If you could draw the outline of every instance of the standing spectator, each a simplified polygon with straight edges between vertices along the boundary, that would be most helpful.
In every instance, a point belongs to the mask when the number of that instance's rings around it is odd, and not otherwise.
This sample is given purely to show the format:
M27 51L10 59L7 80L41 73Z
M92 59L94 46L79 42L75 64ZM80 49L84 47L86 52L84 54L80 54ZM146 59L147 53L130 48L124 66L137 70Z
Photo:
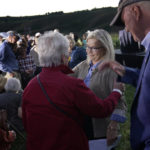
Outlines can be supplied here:
M34 73L35 75L39 73L40 71L41 73L41 69L39 61L39 56L37 46L39 37L41 36L41 33L37 32L35 35L35 40L34 38L35 44L32 48L31 47L30 54L32 57L36 66L36 69Z
M117 74L113 71L110 69L100 72L98 70L98 65L104 61L107 60L114 60L114 52L113 43L111 37L107 31L101 29L97 29L97 30L92 31L88 34L87 41L87 45L86 49L87 55L87 60L86 60L82 62L74 68L73 67L74 74L71 75L75 77L84 80L84 83L94 92L96 96L102 99L105 99L111 92L113 88L114 80L111 79L117 78ZM85 125L85 130L89 140L90 140L89 143L91 150L98 150L100 146L95 144L102 144L96 140L100 139L105 138L107 139L107 143L109 146L113 144L117 138L119 134L119 123L124 123L126 119L125 112L126 114L126 107L124 97L122 97L121 100L111 115L111 116L102 119L96 118L86 118ZM92 147L92 146L94 142L94 147ZM94 148L96 145L97 149ZM93 140L96 139L95 141Z
M6 109L7 111L7 118L10 123L16 127L19 131L23 131L24 130L23 126L22 121L18 116L18 110L21 106L22 93L21 92L21 85L19 80L15 78L9 78L6 83L4 87L5 88L5 92L0 94L0 108Z
M110 67L120 75L122 76L121 81L132 84L133 85L137 87L136 90L131 110L131 119L130 138L131 146L133 150L150 150L150 115L149 117L150 111L150 99L149 95L150 89L150 38L150 1L148 0L120 0L117 14L114 18L111 23L111 25L124 26L125 26L126 31L127 31L131 33L135 41L140 42L145 47L146 53L145 58L144 58L141 70L125 67L115 62L110 61L101 65L100 70L101 70L106 67Z
M42 35L39 39L38 46L40 64L43 68L41 73L39 75L39 79L44 88L47 93L53 104L49 102L47 98L44 94L41 88L37 77L31 80L31 81L25 89L23 95L23 102L22 109L24 126L27 133L27 150L88 150L88 142L86 137L82 128L83 114L98 117L105 117L111 114L121 96L120 90L115 90L103 101L94 95L94 94L90 89L86 87L82 80L77 79L66 75L73 72L67 67L68 63L68 58L69 54L68 51L69 44L67 39L61 34L57 32L49 32ZM115 83L113 88L122 89L122 85L119 83Z
M8 34L8 36L5 41L1 44L0 49L0 69L3 73L1 74L6 75L7 72L10 76L15 76L19 78L20 78L20 75L18 71L19 71L18 62L14 53L13 47L14 48L16 44L16 41L17 43L19 37L17 33L13 31L9 31Z
M86 31L82 36L82 43L83 43L82 47L85 49L86 49L86 39L88 35L88 33Z
M18 46L17 50L19 55L17 59L18 59L19 66L19 70L21 74L22 84L23 89L25 88L29 81L33 78L35 70L36 70L36 66L32 57L30 54L27 54L27 46L28 46L26 41L23 37L17 44L18 44Z
M145 48L139 43L141 42L138 42L134 41L133 37L130 32L128 32L124 29L125 30L120 30L119 33L120 47L121 51L124 53L133 53L137 54L136 53L144 51Z
M27 54L29 54L32 46L32 44L31 46L32 42L30 34L27 34L26 36L28 45L27 50Z
M70 57L69 56L69 61L68 65L71 69L72 68L74 67L82 61L86 59L86 50L84 48L75 46L75 40L69 35L66 36L69 41L69 49L68 49Z

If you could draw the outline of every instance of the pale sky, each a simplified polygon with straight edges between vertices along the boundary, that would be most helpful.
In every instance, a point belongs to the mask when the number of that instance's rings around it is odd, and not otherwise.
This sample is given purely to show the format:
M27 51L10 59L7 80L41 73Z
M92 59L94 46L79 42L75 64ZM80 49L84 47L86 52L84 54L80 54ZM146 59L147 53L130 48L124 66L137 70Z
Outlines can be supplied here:
M1 5L0 12L0 16L25 16L40 15L44 14L48 12L54 12L59 11L68 12L72 12L82 10L86 10L86 9L90 10L94 8L109 7L109 6L113 7L117 7L119 0L8 0L1 0L0 5Z

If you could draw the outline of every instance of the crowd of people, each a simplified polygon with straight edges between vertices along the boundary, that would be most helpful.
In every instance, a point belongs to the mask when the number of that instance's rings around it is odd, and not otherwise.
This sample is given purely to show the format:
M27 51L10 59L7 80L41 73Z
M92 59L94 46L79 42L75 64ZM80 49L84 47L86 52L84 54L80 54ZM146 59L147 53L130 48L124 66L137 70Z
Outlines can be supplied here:
M81 41L76 35L72 33L65 35L58 30L47 31L42 34L39 32L35 34L34 38L29 35L21 35L14 31L10 31L0 36L1 43L0 44L0 111L6 110L9 123L16 127L21 132L26 132L27 136L27 150L64 150L97 150L101 149L102 139L106 141L106 149L112 150L116 148L112 146L119 137L119 124L125 122L127 118L126 113L127 108L124 93L125 88L124 83L130 84L137 87L131 111L131 137L130 135L131 146L133 150L150 150L150 129L149 112L150 104L148 95L149 87L149 46L150 16L149 12L150 4L150 0L120 0L117 14L112 21L110 25L116 25L125 27L125 31L130 32L136 42L140 42L146 50L146 55L141 70L124 66L115 61L115 54L112 39L109 33L103 29L97 29L84 33ZM1 150L6 150L11 148L10 143L15 140L16 135L12 128L6 130L0 126L0 146ZM0 112L0 124L2 119Z

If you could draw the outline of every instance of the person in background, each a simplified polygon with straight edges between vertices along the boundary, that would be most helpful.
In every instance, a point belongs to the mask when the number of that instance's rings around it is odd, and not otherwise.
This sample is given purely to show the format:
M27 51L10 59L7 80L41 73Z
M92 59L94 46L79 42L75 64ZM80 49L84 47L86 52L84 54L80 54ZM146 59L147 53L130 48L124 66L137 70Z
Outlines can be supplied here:
M131 54L135 53L144 52L145 49L143 45L139 44L141 43L139 42L134 41L133 37L130 32L128 32L124 29L122 30L121 31L120 29L119 34L120 48L122 53L133 53Z
M28 34L24 37L26 37L28 45L27 50L27 54L29 54L32 47L32 40L30 34Z
M83 42L82 46L85 50L86 48L86 39L88 35L88 33L86 31L82 36L82 44Z
M100 72L98 70L98 65L104 61L109 60L114 60L114 50L113 43L111 37L108 32L102 29L97 29L95 30L90 32L87 37L87 44L86 48L87 56L87 60L84 61L77 65L73 70L74 73L70 75L83 80L87 87L89 87L95 94L97 96L102 99L105 99L111 92L113 88L114 80L112 80L117 78L117 74L113 71L110 69ZM94 148L98 140L95 140L95 142L94 147L92 147L93 141L94 139L99 139L106 138L108 146L112 145L115 141L117 138L119 134L119 123L124 123L126 119L125 112L126 114L126 106L124 97L122 96L120 101L111 115L111 116L102 119L94 118L86 118L85 125L85 130L89 140L90 149L93 150L97 150ZM99 146L97 146L97 149L99 149Z
M21 83L20 83L19 79L13 78L9 78L4 86L5 92L1 93L0 96L0 108L6 109L7 111L7 118L9 122L10 125L15 126L19 131L23 131L24 130L23 126L22 121L18 116L18 109L21 107L22 95Z
M68 65L71 69L72 68L74 67L82 61L86 59L86 54L87 56L86 52L87 51L83 48L75 46L75 40L69 35L66 36L69 41L69 49L68 49L70 57L69 56L69 61Z
M131 119L130 136L131 148L134 150L150 150L150 116L149 118L150 110L150 99L149 95L150 87L150 42L150 1L148 0L120 0L118 7L118 11L116 15L112 21L110 25L122 26L124 27L125 26L126 31L131 33L135 41L140 42L145 48L146 53L143 62L141 70L133 68L125 67L114 61L106 62L100 65L99 69L101 70L105 68L110 67L122 77L120 77L120 81L131 84L135 86L136 86L136 90L133 103L132 102L131 113Z
M75 43L75 46L80 47L82 47L83 44L81 40L78 35L72 32L70 32L69 35L70 36L74 39Z
M31 49L29 54L31 55L33 59L36 66L36 71L35 69L34 75L37 75L40 71L41 73L41 69L39 61L39 56L37 48L38 40L41 35L41 33L37 32L35 35L35 44Z
M33 59L31 55L26 53L28 45L26 39L25 40L22 36L22 40L21 38L17 43L18 58L17 58L19 65L19 70L21 74L22 84L23 89L27 86L28 82L33 78L35 70L36 70L36 66Z
M37 47L38 48L40 64L42 67L42 72L36 77L31 80L28 85L25 89L23 95L22 112L22 116L25 129L27 133L27 150L64 150L88 150L88 141L83 130L82 126L83 118L84 114L95 117L105 117L111 114L118 102L122 94L123 85L115 82L113 86L114 88L108 97L103 100L95 96L95 94L85 85L83 81L67 75L73 72L68 66L68 59L69 55L68 51L69 45L67 38L60 33L51 31L43 34L39 39ZM44 89L47 94L47 97L43 92ZM43 91L41 87L42 86L44 87ZM47 100L48 96L52 103L48 99Z
M20 78L20 75L18 71L19 71L18 62L15 55L14 51L14 47L15 47L17 40L18 42L19 37L17 33L13 31L9 31L8 34L8 36L5 41L1 44L0 49L0 70L1 70L3 75L6 75L7 73L11 76L13 77L14 76L18 78Z

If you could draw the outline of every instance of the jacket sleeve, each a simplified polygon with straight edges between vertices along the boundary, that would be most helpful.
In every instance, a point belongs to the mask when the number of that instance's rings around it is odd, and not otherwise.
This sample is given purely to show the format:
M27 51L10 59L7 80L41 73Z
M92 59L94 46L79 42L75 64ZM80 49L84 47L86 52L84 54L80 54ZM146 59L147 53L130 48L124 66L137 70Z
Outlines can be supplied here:
M76 84L76 86L75 91L76 91L75 95L76 99L75 103L77 107L78 107L81 112L87 115L94 117L101 117L103 118L109 116L115 108L121 96L118 92L112 92L106 99L102 100L95 95L84 83L84 82L78 79L79 80Z
M126 71L125 75L122 77L118 77L118 81L128 84L130 84L135 87L137 86L138 78L139 78L140 70L135 68L133 68L125 67L125 71Z

